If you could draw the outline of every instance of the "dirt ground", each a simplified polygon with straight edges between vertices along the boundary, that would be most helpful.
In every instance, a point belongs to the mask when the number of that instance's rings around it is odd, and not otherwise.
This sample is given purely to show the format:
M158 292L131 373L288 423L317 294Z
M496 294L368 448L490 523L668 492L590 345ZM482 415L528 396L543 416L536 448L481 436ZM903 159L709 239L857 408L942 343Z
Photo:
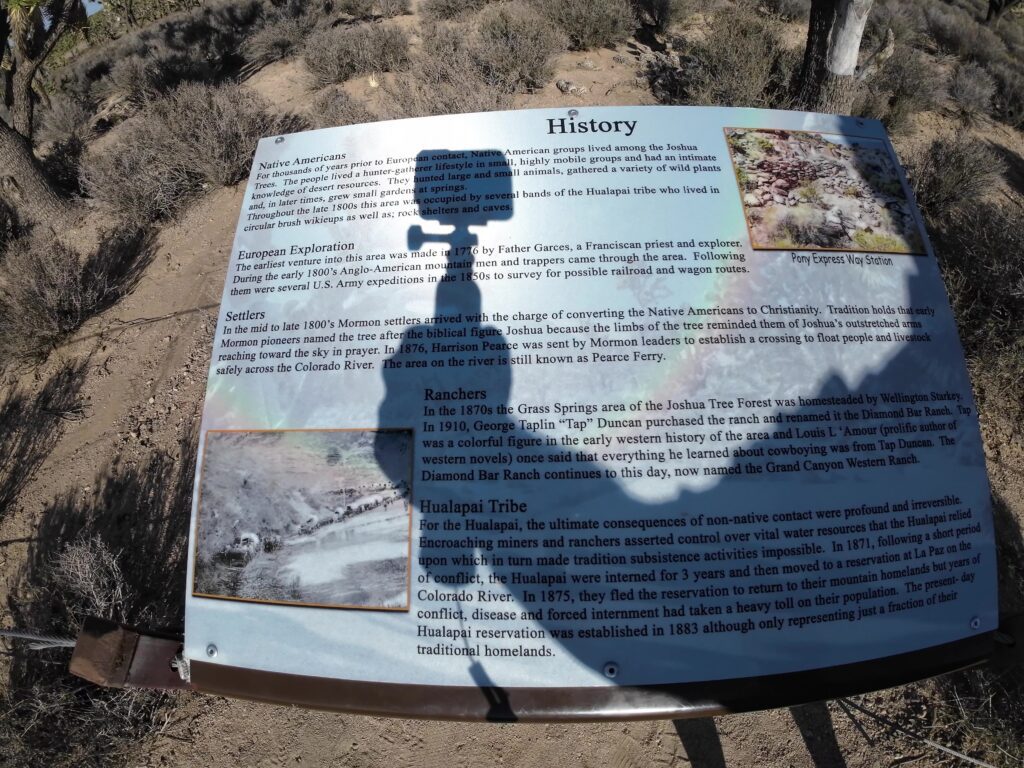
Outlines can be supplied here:
M143 744L128 764L143 766L385 766L600 766L630 768L649 765L801 767L933 766L950 764L922 743L892 734L880 724L835 702L706 720L566 725L504 725L409 721L330 714L208 697L186 696L162 734ZM37 392L65 361L85 362L78 398L84 406L79 418L64 421L59 439L0 523L0 569L4 599L35 538L40 515L55 498L68 496L88 504L118 467L143 467L154 452L165 451L175 462L187 461L180 446L198 425L217 312L244 187L216 190L159 233L151 262L134 292L81 330L36 373L25 375L18 385ZM518 107L649 104L656 102L636 72L639 49L632 42L619 48L561 55L553 82L536 93L519 97ZM1023 465L1019 437L1000 425L986 424L985 437L993 484L1016 519L1024 519ZM311 98L309 77L299 60L271 64L248 81L248 85L285 110L301 110ZM857 699L875 712L923 710L913 690L897 689ZM1024 156L1022 134L988 122L980 129L987 138L1019 157ZM954 120L944 114L919 120L907 143L920 142ZM346 90L372 101L375 83L366 76L348 83ZM578 89L564 94L554 82L570 79ZM1020 192L1000 191L1020 201Z

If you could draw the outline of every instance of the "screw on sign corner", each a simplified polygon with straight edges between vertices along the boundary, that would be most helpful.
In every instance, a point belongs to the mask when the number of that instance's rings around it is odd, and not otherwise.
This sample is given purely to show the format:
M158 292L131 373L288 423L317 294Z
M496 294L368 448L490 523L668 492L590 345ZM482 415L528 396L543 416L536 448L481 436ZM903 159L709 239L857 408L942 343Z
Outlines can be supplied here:
M206 654L210 659L215 658L218 654L218 650L217 646L213 644L209 644L206 648Z
M981 621L979 617L974 617L970 620L969 625L972 630L978 630L981 625Z
M607 662L603 667L603 671L604 675L610 679L614 679L619 673L619 665L615 662Z

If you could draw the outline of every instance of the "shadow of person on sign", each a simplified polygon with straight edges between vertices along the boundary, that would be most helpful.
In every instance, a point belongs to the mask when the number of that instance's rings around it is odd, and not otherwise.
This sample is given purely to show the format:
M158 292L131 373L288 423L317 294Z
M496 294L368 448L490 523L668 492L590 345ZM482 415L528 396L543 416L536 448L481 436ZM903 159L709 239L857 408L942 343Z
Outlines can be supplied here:
M526 344L530 335L570 344L572 335L547 333L545 319L532 311L498 318L483 304L481 287L500 297L502 272L521 271L523 263L484 248L523 246L473 232L514 216L513 170L501 150L472 151L488 169L455 185L439 168L470 151L437 149L418 153L414 189L420 217L446 229L410 227L410 250L442 244L446 267L436 284L433 314L408 327L382 369L384 393L377 415L380 428L415 428L414 537L418 568L413 567L412 604L416 610L447 607L455 612L442 620L422 622L416 652L446 664L464 662L486 698L490 719L513 720L516 711L509 692L494 685L492 660L502 659L505 683L510 658L526 669L531 658L558 656L596 678L642 686L686 680L719 680L694 694L697 699L748 709L756 699L790 704L822 696L818 689L791 687L770 697L747 680L800 666L793 660L815 632L802 627L796 647L784 620L801 613L788 599L796 594L779 562L813 575L825 560L844 569L844 576L873 570L874 565L844 565L844 554L824 549L829 540L796 543L751 579L746 569L761 559L752 524L708 525L697 521L711 515L738 514L792 506L786 500L799 482L801 509L842 507L853 479L871 481L874 466L829 472L798 464L779 474L750 473L746 467L783 440L766 439L760 429L744 443L747 459L725 450L716 484L702 490L683 489L653 502L627 492L617 471L634 462L649 472L681 465L664 445L633 446L621 441L603 453L581 441L587 419L595 420L605 389L621 399L622 381L636 375L636 366L624 361L594 366L589 345L584 359L561 349ZM843 398L913 385L926 370L934 390L962 388L962 371L935 362L923 345L904 344L880 367L851 386L836 372L823 378L814 393L817 398ZM848 348L838 344L813 350L793 344L772 353L792 357L792 371L814 356L841 372ZM819 430L792 445L812 445L814 461L851 444L841 431ZM550 370L546 392L518 390L513 398L514 369ZM656 398L682 398L696 390L709 369L697 365ZM795 403L772 409L778 423L803 424L827 411ZM832 636L832 646L858 661L863 638L842 631ZM761 351L754 344L736 351L736 372L750 377ZM973 462L973 447L964 439L948 451ZM570 407L558 428L549 406L557 401ZM910 307L924 279L919 271L906 290ZM585 240L592 223L578 220L571 238ZM919 627L941 629L945 621L933 614ZM883 491L895 500L906 492L889 481ZM914 449L891 452L914 467ZM814 276L794 270L792 282L811 281ZM535 239L553 241L556 235L539 228ZM566 291L587 290L584 283L566 283ZM565 388L568 380L584 383L578 391ZM523 277L515 294L526 302ZM782 383L757 381L770 392ZM851 626L845 614L834 629ZM531 217L544 204L531 200ZM517 326L512 337L498 326ZM843 691L864 683L850 680ZM748 593L732 588L743 581Z

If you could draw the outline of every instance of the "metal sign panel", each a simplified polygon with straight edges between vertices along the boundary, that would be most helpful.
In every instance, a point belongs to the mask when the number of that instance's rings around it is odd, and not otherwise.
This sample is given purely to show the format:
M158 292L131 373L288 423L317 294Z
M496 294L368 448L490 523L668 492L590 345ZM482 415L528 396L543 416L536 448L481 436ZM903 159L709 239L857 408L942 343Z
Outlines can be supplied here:
M199 688L395 715L483 717L505 706L486 691L516 692L531 716L631 716L748 705L752 685L765 702L794 699L780 682L793 675L848 691L952 668L981 656L997 620L995 562L988 486L970 384L935 258L895 155L879 122L825 115L719 108L623 107L445 116L352 126L263 139L257 151L237 230L211 359L193 511L185 645Z

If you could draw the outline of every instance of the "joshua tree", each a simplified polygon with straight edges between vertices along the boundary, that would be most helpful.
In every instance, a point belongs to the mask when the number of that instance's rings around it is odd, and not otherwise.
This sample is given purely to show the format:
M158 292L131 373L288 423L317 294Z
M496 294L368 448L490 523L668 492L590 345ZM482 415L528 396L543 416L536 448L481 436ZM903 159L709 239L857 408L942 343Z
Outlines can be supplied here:
M10 63L4 77L7 81L5 101L11 115L11 125L21 135L31 140L36 96L33 90L34 81L43 63L66 32L84 23L86 16L82 0L0 0L0 45L7 48L4 58Z
M20 223L44 223L59 227L65 222L71 210L70 204L60 196L41 169L33 154L31 143L35 101L34 82L41 66L64 34L85 20L85 12L81 0L0 0L0 58L4 63L0 88L10 115L10 126L0 120L0 195L16 212Z
M874 0L812 0L807 41L800 78L799 98L805 108L813 111L848 114L854 98L858 56L865 25Z
M993 22L998 22L1004 12L1019 5L1022 0L989 0L987 14L985 20L986 23Z

